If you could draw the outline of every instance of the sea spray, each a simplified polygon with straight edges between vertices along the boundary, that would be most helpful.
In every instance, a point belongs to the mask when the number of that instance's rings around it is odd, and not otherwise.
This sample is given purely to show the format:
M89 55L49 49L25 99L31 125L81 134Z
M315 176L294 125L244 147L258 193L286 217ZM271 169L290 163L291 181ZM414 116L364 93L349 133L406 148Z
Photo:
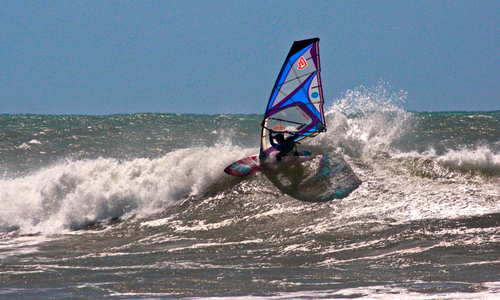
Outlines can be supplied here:
M393 92L388 84L380 82L379 85L369 88L361 86L347 92L333 104L326 114L328 132L311 143L316 143L327 149L344 153L353 158L371 159L372 157L385 156L397 145L399 141L405 138L408 132L417 122L412 113L408 112L401 108L408 94L402 91Z

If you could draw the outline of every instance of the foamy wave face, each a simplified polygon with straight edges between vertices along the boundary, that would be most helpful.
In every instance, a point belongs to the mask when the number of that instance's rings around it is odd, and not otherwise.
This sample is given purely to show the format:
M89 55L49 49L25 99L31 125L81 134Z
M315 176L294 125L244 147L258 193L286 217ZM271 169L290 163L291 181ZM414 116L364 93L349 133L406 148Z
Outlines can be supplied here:
M54 234L62 230L80 228L86 225L118 217L127 217L133 215L148 215L179 200L200 194L224 175L221 171L226 164L246 155L246 151L233 146L219 146L208 148L198 148L178 150L157 159L136 159L129 161L121 161L114 159L103 159L71 161L49 167L24 177L12 179L1 179L0 184L0 231L18 230L22 233L35 233ZM227 153L222 158L220 153Z
M400 153L393 156L398 165L403 167L412 174L422 177L435 179L440 178L448 179L460 177L465 179L475 176L497 178L500 173L500 154L496 153L487 146L481 145L474 148L470 148L465 147L459 150L447 150L443 155L438 155L436 150L432 149L423 153L412 152L408 153Z
M460 150L450 150L442 156L437 158L437 161L443 165L453 170L457 170L463 172L477 172L490 175L500 174L500 154L493 152L488 146L478 146L474 149L469 149L465 148Z

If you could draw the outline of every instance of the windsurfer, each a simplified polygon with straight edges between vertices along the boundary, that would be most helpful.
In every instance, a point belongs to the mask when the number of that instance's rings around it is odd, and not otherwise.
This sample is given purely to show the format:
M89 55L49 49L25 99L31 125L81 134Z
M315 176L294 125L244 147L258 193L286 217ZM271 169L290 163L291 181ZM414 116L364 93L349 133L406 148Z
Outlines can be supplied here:
M290 136L286 138L284 137L283 133L279 133L274 136L275 137L272 136L273 132L274 131L270 130L271 135L270 140L272 146L278 150L279 150L279 152L276 156L277 161L281 161L283 156L291 155L295 156L299 156L300 155L297 150L297 146L295 142L295 138L299 137L301 135L296 134ZM284 133L288 133L288 131L284 131ZM275 138L276 142L273 142Z

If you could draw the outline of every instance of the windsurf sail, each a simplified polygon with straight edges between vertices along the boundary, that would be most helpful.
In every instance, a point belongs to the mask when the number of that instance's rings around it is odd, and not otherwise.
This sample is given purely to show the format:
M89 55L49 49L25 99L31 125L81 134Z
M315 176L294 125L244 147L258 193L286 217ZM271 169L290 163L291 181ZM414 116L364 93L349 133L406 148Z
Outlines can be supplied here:
M326 130L324 113L323 108L324 99L320 75L319 38L310 39L294 42L286 58L275 84L265 111L261 136L261 148L260 159L265 158L273 149L270 143L270 130L279 133L287 132L291 134L296 134L295 142L299 142L316 136L320 133Z

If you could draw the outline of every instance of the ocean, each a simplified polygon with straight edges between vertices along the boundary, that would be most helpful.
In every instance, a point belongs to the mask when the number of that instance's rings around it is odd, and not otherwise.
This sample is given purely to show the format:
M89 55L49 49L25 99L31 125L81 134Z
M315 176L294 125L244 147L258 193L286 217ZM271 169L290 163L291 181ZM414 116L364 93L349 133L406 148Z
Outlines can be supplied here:
M229 164L241 158L258 153L261 115L132 114L103 116L59 115L0 115L0 298L7 299L333 299L500 299L500 111L480 112L410 112L403 109L388 96L352 91L326 109L327 132L299 146L320 148L323 152L341 155L363 183L346 198L319 203L300 201L281 192L261 172L243 179L227 175L222 170Z

